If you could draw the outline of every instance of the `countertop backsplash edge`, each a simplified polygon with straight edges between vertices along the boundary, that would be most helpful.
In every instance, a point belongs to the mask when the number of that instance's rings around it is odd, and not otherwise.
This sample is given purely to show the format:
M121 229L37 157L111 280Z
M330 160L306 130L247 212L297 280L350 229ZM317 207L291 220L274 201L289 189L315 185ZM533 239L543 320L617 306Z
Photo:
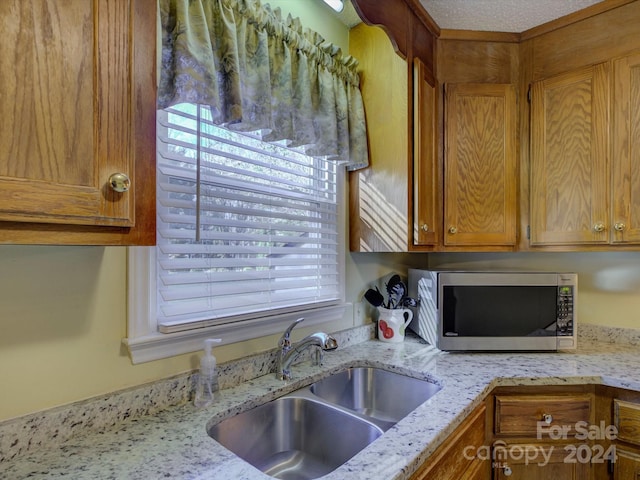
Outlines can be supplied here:
M185 403L192 399L197 373L192 371L167 378L22 416L0 422L0 463L14 458L35 448L42 448L61 443L70 438L77 432L102 431L120 423L156 413L170 407ZM244 382L267 374L275 369L276 349L269 351L218 364L220 389L230 388ZM366 341L375 337L375 324L369 324L334 333L339 345L345 347Z
M640 345L640 329L616 327L612 327L592 324L580 323L578 326L578 345L583 341L587 341L593 343L600 342L604 343L625 345L632 346L636 346Z

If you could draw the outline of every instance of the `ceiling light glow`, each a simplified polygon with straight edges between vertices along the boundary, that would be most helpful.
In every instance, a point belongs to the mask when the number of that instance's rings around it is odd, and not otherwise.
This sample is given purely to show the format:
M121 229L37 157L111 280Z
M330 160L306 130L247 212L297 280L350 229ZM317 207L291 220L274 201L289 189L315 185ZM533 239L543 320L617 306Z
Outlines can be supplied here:
M337 12L341 12L343 10L344 6L343 1L341 0L324 0L324 2Z

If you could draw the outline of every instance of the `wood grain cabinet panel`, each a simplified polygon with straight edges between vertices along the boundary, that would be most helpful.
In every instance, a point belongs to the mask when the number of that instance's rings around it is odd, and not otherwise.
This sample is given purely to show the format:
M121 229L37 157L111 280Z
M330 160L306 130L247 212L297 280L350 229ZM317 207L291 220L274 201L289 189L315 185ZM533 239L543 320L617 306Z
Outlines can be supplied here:
M532 135L531 176L531 245L603 245L640 243L640 121L640 54L634 54L532 83L531 130Z
M414 173L413 177L414 189L414 231L413 235L414 245L436 245L441 235L441 217L440 210L441 184L438 172L438 158L437 151L438 147L437 126L437 90L430 82L430 72L422 61L416 58L414 62L414 106L413 110L414 118L414 148L413 163Z
M506 454L503 462L501 453L494 453L494 458L499 459L494 464L494 480L510 480L514 479L521 480L591 480L590 464L578 462L572 463L566 461L567 453L562 446L551 443L537 443L535 444L510 444L507 449L511 454ZM528 452L521 455L520 452Z
M592 395L585 394L583 395L510 395L502 396L498 394L495 398L495 434L501 436L512 436L537 437L540 425L551 427L560 426L568 428L567 435L575 434L573 427L579 422L590 422L592 407Z
M609 192L608 120L609 116L609 64L599 64L533 83L531 93L531 244L595 244L608 242Z
M586 428L593 423L595 412L595 396L590 392L584 392L583 387L570 387L565 390L557 386L535 388L541 393L531 393L531 388L508 388L494 393L494 415L492 452L493 468L493 479L544 480L554 479L573 480L591 480L593 468L588 459L584 460L582 453L590 455L592 451L591 440L583 437Z
M616 243L640 243L640 53L621 58L613 62L613 79L612 158L612 197L613 207L611 221L611 242Z
M517 188L516 127L516 102L514 87L508 84L445 84L445 127L444 196L444 246L487 245L514 245L516 240L516 192Z
M0 243L149 244L155 240L155 43L156 3L151 0L69 0L64 2L41 0L7 0L0 3L0 27L5 39L0 45L0 88L3 93L0 111L3 122L0 131ZM110 187L110 176L116 173L126 174L132 183L129 192L118 192Z
M613 403L614 415L614 424L618 432L617 439L624 442L634 444L640 446L640 404L614 399Z
M616 450L616 460L613 472L613 480L640 480L640 454L626 449L618 447Z
M411 480L447 480L451 479L462 480L488 480L490 476L490 462L478 454L485 442L486 408L483 404L472 412L469 416L416 472L412 475Z

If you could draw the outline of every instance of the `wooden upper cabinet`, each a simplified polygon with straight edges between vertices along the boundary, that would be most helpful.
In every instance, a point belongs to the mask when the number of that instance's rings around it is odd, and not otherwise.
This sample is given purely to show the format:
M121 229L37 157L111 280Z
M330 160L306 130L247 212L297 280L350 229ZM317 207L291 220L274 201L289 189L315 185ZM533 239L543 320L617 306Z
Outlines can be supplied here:
M430 82L429 73L424 63L416 57L414 63L414 79L413 83L414 95L413 113L414 117L413 130L413 174L414 192L413 196L414 220L414 226L413 239L414 245L436 245L441 234L441 215L439 215L441 189L438 174L437 104L437 90Z
M640 243L640 54L635 54L613 61L613 82L612 149L612 201L613 207L611 220L612 224L611 239L612 243Z
M0 88L2 92L0 140L0 243L99 244L153 244L155 240L155 46L156 1L152 0L69 0L61 3L44 0L7 0L0 3L0 25L5 39L0 45ZM110 186L113 174L125 174L132 182L128 191L118 192Z
M509 84L445 84L445 126L444 193L444 246L516 245L516 201L517 179L516 132L516 103L514 87Z
M603 63L532 83L531 95L531 244L590 244L607 243L609 238L609 143L608 139L609 99L609 64Z

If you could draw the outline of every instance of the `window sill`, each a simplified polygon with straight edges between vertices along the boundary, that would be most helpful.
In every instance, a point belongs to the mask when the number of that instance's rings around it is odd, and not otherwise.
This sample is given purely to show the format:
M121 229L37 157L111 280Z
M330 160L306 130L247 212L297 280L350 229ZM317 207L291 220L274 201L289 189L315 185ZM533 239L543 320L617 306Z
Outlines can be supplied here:
M347 309L352 305L348 303L343 303L338 305L299 312L289 313L271 317L267 322L264 317L233 324L221 325L170 334L154 333L134 338L123 338L123 343L128 349L133 364L138 364L202 350L204 340L208 338L221 338L223 345L239 342L269 335L281 333L297 318L305 317L303 327L318 326L342 320Z

